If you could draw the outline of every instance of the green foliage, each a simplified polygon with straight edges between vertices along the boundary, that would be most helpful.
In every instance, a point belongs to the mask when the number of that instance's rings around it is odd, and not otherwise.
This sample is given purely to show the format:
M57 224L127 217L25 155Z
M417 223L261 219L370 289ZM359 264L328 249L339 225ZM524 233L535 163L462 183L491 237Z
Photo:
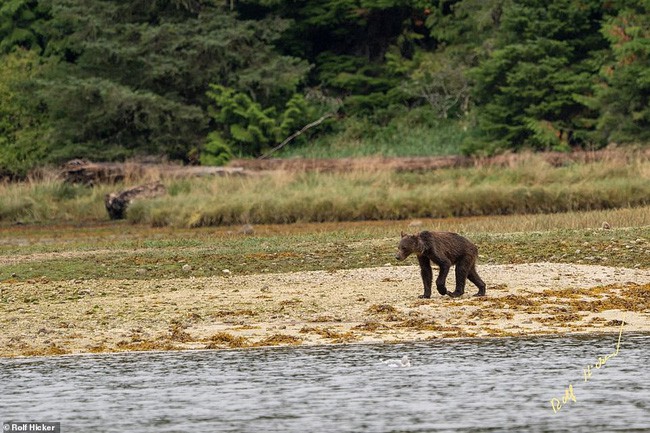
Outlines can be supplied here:
M4 0L0 6L0 53L7 53L18 47L21 48L39 50L44 42L43 37L43 25L45 20L48 16L48 11L47 7L37 0Z
M462 56L475 56L485 49L484 45L493 40L500 24L504 8L509 7L512 0L443 0L437 2L437 7L428 8L429 13L426 19L426 25L429 29L431 36Z
M216 149L220 152L227 148L231 148L244 155L258 155L272 144L279 142L304 125L314 112L308 104L303 96L299 94L294 94L285 105L281 114L273 107L263 108L261 104L255 101L248 95L220 85L211 85L212 90L207 93L208 97L213 100L215 106L210 108L210 114L219 127L219 132L211 132L207 147Z
M245 3L261 5L264 9L246 9L253 16L258 16L269 10L295 21L279 41L287 53L305 58L315 64L311 77L311 84L324 88L331 94L343 99L341 110L344 114L370 116L375 110L403 104L408 97L401 92L400 85L403 77L400 71L387 67L385 61L389 52L397 50L398 56L410 57L417 46L424 46L431 43L424 21L426 9L431 2L414 0L342 0L282 2L271 0L250 0Z
M30 169L39 164L46 158L47 150L39 131L40 125L40 108L37 99L33 98L34 89L30 82L41 72L36 52L20 49L0 57L0 176L20 177L25 175Z
M278 120L278 130L276 136L276 140L284 138L294 132L306 123L307 117L314 112L301 94L294 94L287 102L284 110Z
M93 159L122 159L136 155L164 155L171 159L189 161L198 159L209 130L208 99L205 94L210 82L232 86L269 103L287 99L310 68L307 63L299 59L280 55L274 50L273 43L287 26L286 20L271 18L255 21L245 21L207 0L188 2L130 2L103 0L89 3L82 0L48 0L43 3L48 6L52 16L43 26L46 37L45 54L54 66L41 82L39 95L44 102L43 136L51 149L47 161L58 162L74 157L89 157ZM206 160L226 154L212 146Z
M641 0L616 1L620 6L618 13L608 18L602 30L612 47L613 58L603 69L601 75L603 81L602 86L597 87L597 93L594 101L601 113L598 123L598 138L605 142L650 142L650 2Z
M207 121L199 107L184 104L145 90L136 90L105 79L79 79L72 76L65 83L59 82L56 88L50 86L43 90L43 94L48 103L50 130L48 136L53 149L49 159L54 162L76 157L88 157L105 160L122 159L140 154L164 154L173 159L184 159L189 151L188 145L195 144L192 139L198 139L197 132L205 128Z
M213 131L208 134L206 143L200 155L200 161L201 165L214 166L221 166L226 164L229 162L233 155L231 147L225 142L219 132Z
M317 1L301 0L289 2L261 0L250 0L245 3L260 4L273 12L294 20L293 25L288 30L282 39L283 44L291 54L315 61L318 55L326 51L339 55L355 56L367 61L381 63L389 47L402 35L419 31L424 37L426 33L422 22L424 18L423 11L431 2L419 0L331 0ZM418 22L411 19L417 16ZM408 40L413 43L414 38Z
M442 119L427 105L410 109L402 107L383 114L379 109L373 117L352 116L338 120L327 134L323 134L310 140L307 145L286 147L280 155L284 157L337 158L359 157L380 155L392 157L456 155L460 153L463 142L469 135L471 131L466 130L467 125L451 119ZM379 125L377 118L388 117L388 120Z
M480 126L484 132L488 147L498 143L499 147L513 148L530 147L537 149L545 149L561 146L584 144L584 137L596 114L583 104L577 96L592 93L594 82L593 77L598 69L598 59L606 45L599 31L598 23L602 12L599 1L555 0L551 2L536 0L513 0L512 5L504 10L498 41L498 48L473 71L476 101L479 106Z
M469 109L470 93L469 81L466 76L465 65L453 59L444 50L435 53L418 51L412 61L401 63L407 63L408 79L403 82L402 88L406 96L429 105L433 113L439 118L446 119L451 116L459 117L467 114Z
M348 95L342 108L343 112L351 114L366 115L371 113L378 108L384 108L392 104L402 102L398 91L399 81L399 75L391 73L391 70L381 63L369 63L363 57L346 55L336 55L331 52L323 52L316 60L316 68L319 72L318 81L336 94Z
M326 112L338 112L340 116L297 138L290 150L311 139L310 152L318 154L313 143L327 148L319 153L405 155L458 151L463 140L462 152L487 154L512 149L569 149L576 146L597 147L610 142L650 142L650 21L648 0L328 0L318 1L242 0L230 2L203 0L126 1L122 0L3 0L0 11L0 175L23 176L37 164L59 162L76 156L107 160L154 154L191 163L224 164L234 155L256 156ZM425 113L440 124L412 124L404 120L410 110L415 118Z

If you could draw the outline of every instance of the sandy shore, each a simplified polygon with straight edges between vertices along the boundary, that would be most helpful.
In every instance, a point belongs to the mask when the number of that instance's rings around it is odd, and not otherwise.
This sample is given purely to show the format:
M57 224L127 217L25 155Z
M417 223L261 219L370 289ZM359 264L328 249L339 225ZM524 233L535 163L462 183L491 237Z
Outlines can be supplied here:
M650 271L585 265L533 263L520 265L483 265L477 269L488 285L487 298L475 298L476 287L469 285L465 296L458 299L436 295L429 300L417 299L422 290L418 267L412 266L391 266L331 272L322 271L240 276L229 274L217 277L158 280L78 280L55 282L40 280L1 284L0 289L0 357L138 350L169 350L263 346L293 344L323 344L365 342L392 342L446 338L509 336L578 333L618 332L623 319L625 332L650 331ZM448 286L453 285L453 275L449 275Z

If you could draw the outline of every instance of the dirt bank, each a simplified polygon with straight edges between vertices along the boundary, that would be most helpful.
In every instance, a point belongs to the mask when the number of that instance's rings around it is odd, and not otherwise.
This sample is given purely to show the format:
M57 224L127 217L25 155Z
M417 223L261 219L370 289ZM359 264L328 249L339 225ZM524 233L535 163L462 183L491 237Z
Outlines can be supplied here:
M475 288L471 285L465 297L458 299L436 296L429 300L417 299L422 290L418 269L413 266L392 266L331 272L322 271L239 276L226 273L219 277L139 281L129 280L76 280L61 282L37 281L4 283L0 287L0 356L10 356L162 349L166 350L239 347L266 345L366 342L390 342L444 338L533 335L569 333L617 332L623 319L626 331L650 331L650 271L585 265L535 263L518 265L483 265L478 270L488 285L488 297L472 298Z

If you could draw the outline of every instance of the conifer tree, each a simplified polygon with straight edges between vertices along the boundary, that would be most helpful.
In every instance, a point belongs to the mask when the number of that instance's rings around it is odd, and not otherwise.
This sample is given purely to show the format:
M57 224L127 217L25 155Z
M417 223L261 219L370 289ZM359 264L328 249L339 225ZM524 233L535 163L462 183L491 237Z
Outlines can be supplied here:
M600 112L598 124L598 137L603 143L616 142L650 142L650 2L646 0L621 0L615 3L618 9L607 21L603 28L603 33L611 44L613 59L602 69L603 84L597 88L596 105Z
M199 154L213 122L206 111L210 99L205 95L211 83L231 86L266 104L284 103L294 92L310 67L306 62L276 53L273 43L286 28L287 21L271 17L260 21L241 20L220 2L208 0L139 0L134 2L121 0L42 0L48 4L52 18L46 25L48 39L45 54L59 63L40 92L47 107L51 158L57 161L72 157L90 156L94 158L112 159L141 154L164 155L172 159L190 160Z
M7 53L18 47L25 49L33 49L38 52L44 43L43 26L44 22L48 17L48 8L37 0L3 0L0 4L0 53Z
M499 149L529 147L537 149L564 148L585 143L594 124L596 114L580 101L578 96L593 93L594 79L607 45L599 30L602 12L599 1L557 0L513 0L503 11L496 48L485 61L474 70L476 100L479 107L480 128L485 136L481 145L484 151L492 152Z

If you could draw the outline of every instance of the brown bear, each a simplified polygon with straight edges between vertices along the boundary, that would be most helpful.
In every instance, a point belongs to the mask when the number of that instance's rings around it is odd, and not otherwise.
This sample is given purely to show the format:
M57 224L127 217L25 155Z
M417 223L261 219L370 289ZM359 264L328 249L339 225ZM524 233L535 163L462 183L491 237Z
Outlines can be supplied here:
M411 253L416 253L420 266L421 274L424 285L424 294L419 298L431 298L432 272L431 262L437 264L440 270L436 282L437 291L442 295L448 294L452 297L463 296L467 277L479 290L475 296L484 296L486 292L486 286L479 276L475 267L478 254L478 248L472 242L456 233L423 231L416 235L409 235L402 233L396 256L396 260L405 260ZM448 292L445 285L446 278L452 265L455 265L456 283L456 288L454 292Z

